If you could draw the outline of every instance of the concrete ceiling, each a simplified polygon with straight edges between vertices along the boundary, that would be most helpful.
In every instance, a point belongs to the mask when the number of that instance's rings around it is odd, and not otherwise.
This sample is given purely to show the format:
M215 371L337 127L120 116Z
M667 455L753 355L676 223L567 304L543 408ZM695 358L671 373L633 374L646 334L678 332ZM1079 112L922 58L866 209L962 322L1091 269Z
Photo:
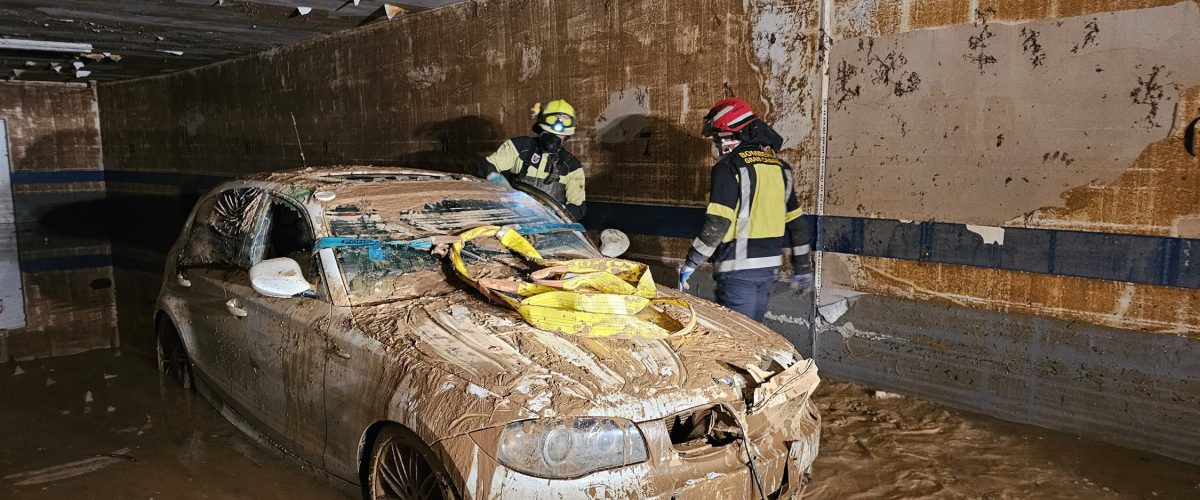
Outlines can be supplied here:
M0 49L0 78L19 81L108 81L156 75L193 67L374 22L386 22L382 0L360 0L357 6L350 0L0 0L0 39L13 39L92 44L91 54ZM399 0L386 3L404 8L407 14L460 2L464 0ZM298 7L311 7L309 14L300 15ZM82 73L76 74L76 63L83 63Z

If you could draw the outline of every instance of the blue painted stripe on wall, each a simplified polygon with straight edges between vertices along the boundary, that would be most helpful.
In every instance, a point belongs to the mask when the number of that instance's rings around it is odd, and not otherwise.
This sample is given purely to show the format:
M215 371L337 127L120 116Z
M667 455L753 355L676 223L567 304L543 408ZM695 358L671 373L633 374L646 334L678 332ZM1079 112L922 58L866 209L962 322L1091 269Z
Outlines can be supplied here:
M827 216L822 219L823 249L831 252L992 268L1035 273L1200 289L1200 240L1168 237L1059 230L1020 228L1004 228L1004 244L984 244L981 236L967 229L966 225L936 222L920 222L906 223L898 220Z
M820 248L831 252L1107 280L1200 289L1200 239L1193 239L1045 229L1006 228L1004 245L983 243L982 237L968 230L965 224L937 222L903 222L898 220L831 216L821 217L819 237L815 217L805 216ZM617 228L631 234L690 239L696 237L703 223L703 207L684 207L591 201L584 222L589 229ZM106 180L114 182L202 187L207 188L229 178L219 175L166 172L109 170L93 171L25 172L12 174L14 183L71 182ZM104 256L84 256L78 259L67 257L21 264L23 269L30 272L111 265L111 258Z
M181 185L185 184L196 185L208 188L233 177L220 175L179 173L162 171L85 170L60 170L52 171L14 172L10 173L12 184L32 184L94 182L102 181L157 185Z
M12 184L34 184L57 183L92 182L105 181L105 172L100 170L62 170L60 171L38 171L12 172L10 175Z
M854 217L825 216L821 218L818 247L830 252L959 265L1196 289L1200 289L1200 239L1196 239L1044 229L1004 228L1004 244L984 244L982 236L968 230L965 224L934 222L904 222L897 220ZM617 228L631 234L692 239L697 235L703 222L704 209L596 202L589 202L585 223L591 229ZM806 216L810 230L816 232L813 216Z
M198 174L156 171L136 171L110 170L105 172L106 181L112 182L159 185L189 185L202 187L208 189L226 180L232 179L234 176L229 176L209 174Z
M111 266L113 262L111 255L76 255L37 259L27 259L19 261L21 272L30 273L99 268Z
M705 209L696 207L641 205L593 201L588 201L586 215L583 222L590 229L601 229L614 228L632 234L694 239L701 229L704 219Z

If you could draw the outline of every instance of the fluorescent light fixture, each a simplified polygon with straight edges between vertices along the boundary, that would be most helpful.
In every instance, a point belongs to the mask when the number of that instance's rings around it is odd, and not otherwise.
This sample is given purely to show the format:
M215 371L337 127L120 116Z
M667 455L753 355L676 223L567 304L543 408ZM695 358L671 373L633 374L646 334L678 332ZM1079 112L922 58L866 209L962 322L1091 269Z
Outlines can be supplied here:
M93 48L92 44L48 41L30 40L0 38L0 50L15 50L34 51L57 52L71 53L84 52L92 52Z

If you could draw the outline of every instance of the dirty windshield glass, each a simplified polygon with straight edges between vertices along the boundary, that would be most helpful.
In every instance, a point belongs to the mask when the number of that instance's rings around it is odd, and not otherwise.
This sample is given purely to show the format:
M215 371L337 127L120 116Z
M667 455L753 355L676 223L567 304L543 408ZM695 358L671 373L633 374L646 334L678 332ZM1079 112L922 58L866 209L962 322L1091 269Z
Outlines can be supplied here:
M501 226L515 224L524 227L550 227L550 232L526 237L542 255L549 258L594 257L596 252L579 233L567 228L553 229L569 222L525 193L490 189L459 192L457 197L447 197L436 191L388 195L366 192L366 196L346 197L326 207L326 218L330 231L335 238L367 239L388 242L409 241L430 236L457 234L471 228L487 225ZM334 247L351 295L360 302L386 300L416 296L445 288L448 279L444 273L443 258L431 254L428 250L395 245L384 245L373 247ZM492 238L480 238L464 245L464 253L468 264L484 262L507 265L518 264L519 259Z

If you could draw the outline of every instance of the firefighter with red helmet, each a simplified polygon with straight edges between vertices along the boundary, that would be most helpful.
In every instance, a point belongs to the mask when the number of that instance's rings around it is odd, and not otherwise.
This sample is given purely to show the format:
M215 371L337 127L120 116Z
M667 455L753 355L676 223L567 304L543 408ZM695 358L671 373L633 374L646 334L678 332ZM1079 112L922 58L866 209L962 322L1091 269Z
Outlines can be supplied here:
M544 192L563 205L576 220L581 220L585 212L585 178L583 169L578 159L563 146L576 129L575 110L566 100L551 100L545 104L536 104L531 111L534 121L532 129L536 136L519 136L505 141L498 150L481 162L481 175L490 181L506 184L511 180L519 181L533 186Z
M717 302L760 322L765 316L770 291L777 280L783 248L790 248L793 275L790 281L793 289L810 290L813 285L810 236L801 216L802 211L795 193L792 168L775 154L784 142L776 131L756 116L749 103L739 98L728 98L717 103L705 118L703 135L712 139L719 160L711 170L711 190L704 224L680 270L679 289L688 289L688 280L701 263L713 261Z

